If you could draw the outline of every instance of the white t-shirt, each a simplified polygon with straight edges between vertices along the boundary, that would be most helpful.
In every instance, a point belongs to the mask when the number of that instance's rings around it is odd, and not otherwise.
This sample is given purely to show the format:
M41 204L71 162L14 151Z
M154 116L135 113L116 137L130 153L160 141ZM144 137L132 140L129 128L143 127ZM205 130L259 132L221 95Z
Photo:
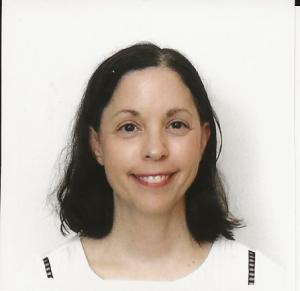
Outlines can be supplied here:
M242 244L237 242L221 238L214 242L206 260L194 271L185 277L172 281L144 281L122 280L105 280L96 275L90 267L87 260L79 237L75 236L61 246L49 253L37 259L29 265L20 277L19 284L19 289L26 290L94 290L117 291L128 290L132 291L165 290L177 291L181 290L190 291L198 291L207 290L211 291L220 290L264 290L285 290L283 286L284 279L282 269L275 264L258 251L251 250ZM254 285L249 285L254 279Z

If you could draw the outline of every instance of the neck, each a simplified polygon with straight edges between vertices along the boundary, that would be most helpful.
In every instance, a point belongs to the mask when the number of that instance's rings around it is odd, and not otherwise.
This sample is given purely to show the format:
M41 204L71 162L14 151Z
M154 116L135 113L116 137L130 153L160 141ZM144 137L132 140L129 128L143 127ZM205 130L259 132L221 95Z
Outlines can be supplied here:
M108 238L113 244L115 250L119 250L120 253L128 255L135 258L151 260L161 259L175 253L179 253L190 248L197 243L193 240L186 224L185 211L184 202L175 208L162 214L160 213L143 213L131 209L129 210L118 203L115 209L115 215L113 228Z
M85 238L83 244L86 256L90 266L100 277L112 279L117 278L122 278L138 280L173 280L184 276L190 273L194 270L206 259L212 243L205 242L201 242L201 245L194 241L190 233L186 224L184 203L169 211L163 211L163 214L144 212L142 213L131 208L129 209L120 203L115 203L115 208L113 228L109 235L100 240L96 240Z

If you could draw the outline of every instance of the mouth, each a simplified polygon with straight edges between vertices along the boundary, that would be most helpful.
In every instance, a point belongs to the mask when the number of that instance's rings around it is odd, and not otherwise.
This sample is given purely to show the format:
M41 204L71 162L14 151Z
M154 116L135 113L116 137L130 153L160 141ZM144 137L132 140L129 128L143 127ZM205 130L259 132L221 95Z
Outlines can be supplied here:
M131 174L135 181L142 185L147 187L154 188L162 187L168 185L171 181L176 172L171 172L173 173L167 173L139 174Z

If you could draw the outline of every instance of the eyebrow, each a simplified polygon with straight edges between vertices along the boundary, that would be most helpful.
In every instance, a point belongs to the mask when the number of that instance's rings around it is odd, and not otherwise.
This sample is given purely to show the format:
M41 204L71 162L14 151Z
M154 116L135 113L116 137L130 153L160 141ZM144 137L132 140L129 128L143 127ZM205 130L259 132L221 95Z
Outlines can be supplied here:
M175 109L171 109L167 112L166 116L167 114L167 117L170 117L180 112L185 112L192 116L192 113L186 109L182 108L173 108Z
M171 117L176 114L180 112L185 112L192 116L192 113L186 109L182 108L172 108L174 109L170 109L166 114L166 115L168 118ZM138 111L129 109L123 109L125 110L121 110L116 113L115 113L113 117L114 117L122 113L125 114L130 114L134 116L140 116L140 113Z
M122 113L125 114L123 113L128 113L134 116L138 116L140 115L138 111L127 109L123 109L125 110L121 110L114 114L113 117L114 117Z

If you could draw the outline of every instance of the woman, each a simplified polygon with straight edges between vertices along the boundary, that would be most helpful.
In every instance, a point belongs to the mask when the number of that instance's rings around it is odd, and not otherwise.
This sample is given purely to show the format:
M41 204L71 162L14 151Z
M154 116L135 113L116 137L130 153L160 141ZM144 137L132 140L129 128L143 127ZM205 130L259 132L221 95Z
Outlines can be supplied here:
M36 263L35 278L40 277L41 286L57 289L106 290L162 289L169 290L242 290L251 284L263 288L278 286L280 282L270 279L279 274L278 269L260 253L234 241L233 229L242 225L230 215L223 187L217 171L217 147L216 128L219 124L212 108L201 80L195 68L183 55L173 49L162 49L150 43L132 45L116 53L102 63L93 74L88 84L77 115L65 174L57 190L62 234L72 231L78 234L62 246L46 255Z

